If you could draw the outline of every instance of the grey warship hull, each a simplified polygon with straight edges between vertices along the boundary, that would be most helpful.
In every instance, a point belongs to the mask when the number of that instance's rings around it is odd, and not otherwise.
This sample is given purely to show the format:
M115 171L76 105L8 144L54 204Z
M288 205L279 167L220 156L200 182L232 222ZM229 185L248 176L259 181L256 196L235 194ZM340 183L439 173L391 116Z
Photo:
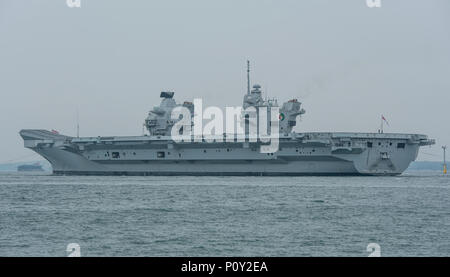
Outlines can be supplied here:
M414 134L360 133L292 133L280 136L279 150L274 153L260 153L258 142L241 141L227 142L186 142L176 143L167 136L93 137L76 138L57 134L43 130L21 130L20 134L24 140L25 147L29 148L41 155L51 163L54 174L67 175L181 175L210 176L290 176L313 175L397 175L402 173L417 156L420 146L429 145L435 143L424 135Z
M243 98L243 105L237 109L238 125L234 121L236 114L227 115L226 123L231 125L224 134L220 118L224 118L219 108L213 110L215 120L208 123L215 123L214 128L202 128L203 120L212 118L203 116L202 102L197 99L179 104L173 98L175 92L165 91L161 92L161 104L150 110L144 124L149 134L141 136L87 137L71 137L44 130L21 130L20 134L24 140L24 145L41 155L51 163L54 174L99 175L201 175L227 176L231 175L282 176L305 175L397 175L402 173L417 156L420 146L435 144L427 136L416 134L383 134L383 120L379 133L351 133L321 132L303 133L293 132L299 116L305 114L305 110L301 108L301 102L294 98L279 105L277 99L264 98L260 85L256 84L250 89L250 66L247 60L247 92Z

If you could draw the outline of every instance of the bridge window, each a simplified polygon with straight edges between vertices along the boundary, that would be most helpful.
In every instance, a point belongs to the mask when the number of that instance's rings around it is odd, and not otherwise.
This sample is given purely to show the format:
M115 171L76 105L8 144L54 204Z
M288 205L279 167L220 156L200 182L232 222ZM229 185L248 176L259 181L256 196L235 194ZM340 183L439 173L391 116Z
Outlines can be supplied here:
M116 158L114 159L120 158L120 153L118 152L112 152L112 158Z
M157 152L157 157L160 158L164 158L165 156L165 152L161 151L162 152Z
M399 148L404 149L405 147L405 143L397 143L397 148Z
M373 144L372 142L367 142L367 146L368 148L372 148Z

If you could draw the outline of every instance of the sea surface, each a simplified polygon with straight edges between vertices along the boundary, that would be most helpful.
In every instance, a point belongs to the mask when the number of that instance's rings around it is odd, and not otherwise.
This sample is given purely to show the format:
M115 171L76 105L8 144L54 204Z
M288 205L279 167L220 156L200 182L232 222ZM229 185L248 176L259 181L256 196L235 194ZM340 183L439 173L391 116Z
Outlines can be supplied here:
M368 243L378 243L382 256L450 256L450 175L445 176L438 172L421 172L417 171L394 177L119 177L57 176L33 173L0 173L0 256L68 256L67 244L78 243L81 256L351 256L364 257L370 254L367 250Z

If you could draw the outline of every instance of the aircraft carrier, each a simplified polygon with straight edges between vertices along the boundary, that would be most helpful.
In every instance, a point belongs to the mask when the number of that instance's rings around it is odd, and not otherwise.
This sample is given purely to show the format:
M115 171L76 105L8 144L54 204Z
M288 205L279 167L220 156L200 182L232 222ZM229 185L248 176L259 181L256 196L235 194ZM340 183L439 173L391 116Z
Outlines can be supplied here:
M277 135L278 142L277 151L261 151L267 143L259 139L254 139L249 131L249 117L244 118L245 131L241 135L224 133L220 136L205 136L188 133L183 140L175 140L172 134L172 129L180 119L174 119L171 115L173 110L178 107L186 108L194 118L195 105L191 102L176 103L173 92L161 92L162 103L150 111L144 124L149 133L141 136L117 136L75 137L63 135L53 131L30 129L21 130L20 134L24 141L24 146L39 154L51 163L55 175L174 175L249 176L346 175L398 175L405 171L411 162L417 158L419 147L434 144L433 140L421 134L383 133L382 129L375 133L339 132L292 132L299 117L305 113L297 99L288 100L280 107L275 99L263 99L260 85L254 85L250 90L250 80L248 75L248 88L243 101L243 109L252 108L259 113L265 108L276 107L279 112L279 119L276 126L279 131ZM195 128L193 121L185 129Z

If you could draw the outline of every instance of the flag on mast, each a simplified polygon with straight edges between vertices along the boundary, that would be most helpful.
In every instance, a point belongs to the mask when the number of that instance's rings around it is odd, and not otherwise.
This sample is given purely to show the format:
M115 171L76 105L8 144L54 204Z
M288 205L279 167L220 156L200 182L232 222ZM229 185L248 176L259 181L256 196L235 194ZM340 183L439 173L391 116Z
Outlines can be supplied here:
M386 118L382 115L381 114L381 118L389 127L389 124Z

